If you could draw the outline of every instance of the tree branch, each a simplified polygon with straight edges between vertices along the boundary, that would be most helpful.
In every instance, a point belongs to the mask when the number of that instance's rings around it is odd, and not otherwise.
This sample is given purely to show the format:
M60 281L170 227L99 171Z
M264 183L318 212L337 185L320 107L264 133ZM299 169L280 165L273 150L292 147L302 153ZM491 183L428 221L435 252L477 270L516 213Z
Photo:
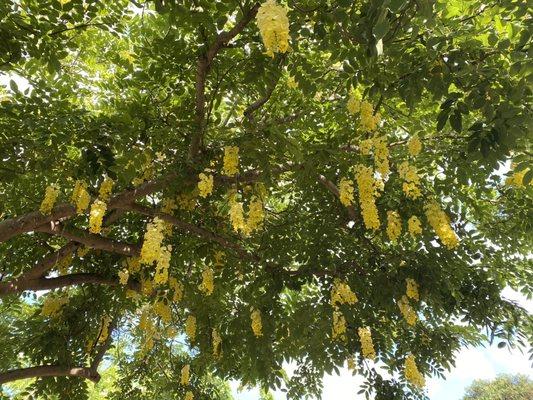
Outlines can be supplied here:
M100 380L100 376L96 370L97 369L82 367L73 367L54 365L46 365L42 366L37 366L28 368L18 369L0 373L0 384L22 379L44 377L75 376L84 378L96 383Z
M330 181L324 176L323 175L319 175L318 177L318 181L328 190L336 197L339 199L340 197L340 193L338 188ZM355 221L358 219L357 214L353 206L347 206L346 209L351 219Z
M211 67L212 62L220 50L224 47L236 36L237 36L256 15L260 5L259 3L256 3L231 30L222 32L218 35L205 54L200 57L197 62L196 82L195 93L195 131L190 142L188 157L190 162L199 152L205 128L205 89L207 76Z

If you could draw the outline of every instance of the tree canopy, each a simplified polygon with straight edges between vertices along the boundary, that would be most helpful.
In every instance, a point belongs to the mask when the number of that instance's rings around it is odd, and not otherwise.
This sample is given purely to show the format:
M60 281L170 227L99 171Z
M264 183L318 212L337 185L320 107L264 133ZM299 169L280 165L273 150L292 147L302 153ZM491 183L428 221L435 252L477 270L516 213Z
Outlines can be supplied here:
M366 379L360 393L380 399L424 399L425 379L452 369L456 350L488 340L512 347L533 343L531 315L500 293L508 286L532 296L531 250L533 245L531 120L531 18L526 1L518 0L269 0L262 2L243 0L1 0L0 5L0 69L7 84L0 91L0 378L6 397L12 382L28 378L25 393L28 398L81 399L88 397L87 381L99 382L104 365L112 363L116 379L109 397L119 399L226 398L223 382L234 378L246 385L284 389L292 399L320 396L322 376L345 365ZM295 368L291 375L283 370L288 363Z
M509 400L527 400L533 398L533 381L526 376L521 374L517 375L501 375L492 380L475 380L467 389L463 400L498 400L502 399Z

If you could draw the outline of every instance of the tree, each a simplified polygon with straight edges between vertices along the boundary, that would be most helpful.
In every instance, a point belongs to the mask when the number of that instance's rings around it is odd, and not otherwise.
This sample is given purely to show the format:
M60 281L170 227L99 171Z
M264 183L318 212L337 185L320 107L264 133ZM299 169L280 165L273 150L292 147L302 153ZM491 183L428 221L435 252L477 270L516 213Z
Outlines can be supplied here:
M501 375L492 380L475 380L467 389L463 400L474 400L478 399L489 400L496 400L500 399L513 400L525 400L533 398L533 381L524 375L519 374L517 375Z
M532 196L530 16L525 2L512 0L488 1L383 0L358 2L343 0L236 1L4 0L0 6L0 67L11 80L0 94L0 200L1 308L0 384L35 377L27 390L33 397L86 398L88 381L98 382L110 358L116 366L115 398L202 398L210 396L210 380L239 379L243 384L285 389L291 399L320 395L322 375L347 364L367 379L361 392L385 399L424 398L424 376L442 375L453 366L454 354L461 346L495 339L503 346L523 346L533 341L531 318L524 309L500 295L507 285L531 296ZM297 367L290 377L282 369L288 360ZM394 378L382 377L376 365L385 366ZM28 83L19 88L16 75Z

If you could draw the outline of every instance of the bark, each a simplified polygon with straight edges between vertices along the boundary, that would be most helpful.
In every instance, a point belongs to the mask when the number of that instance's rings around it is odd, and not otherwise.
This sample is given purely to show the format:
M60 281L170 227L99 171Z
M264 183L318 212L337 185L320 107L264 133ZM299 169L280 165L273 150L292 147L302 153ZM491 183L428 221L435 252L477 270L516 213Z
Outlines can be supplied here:
M27 368L18 369L0 373L0 384L22 379L42 377L46 377L75 376L84 378L92 381L96 383L100 380L100 376L95 368L61 366L57 365L45 365L41 366L38 366Z

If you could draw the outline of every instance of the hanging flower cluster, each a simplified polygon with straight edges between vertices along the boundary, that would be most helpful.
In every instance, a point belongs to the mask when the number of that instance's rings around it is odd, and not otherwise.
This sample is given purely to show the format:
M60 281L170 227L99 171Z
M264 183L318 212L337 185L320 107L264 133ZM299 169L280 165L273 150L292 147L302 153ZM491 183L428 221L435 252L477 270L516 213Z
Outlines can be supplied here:
M375 202L375 191L376 191L374 178L372 168L361 165L356 166L356 181L358 186L361 211L366 228L375 230L379 228L380 224L378 212Z
M194 400L194 395L191 391L187 391L185 395L184 400Z
M190 343L194 343L196 336L196 332L197 328L196 317L193 315L189 315L186 320L185 327L185 331L188 337Z
M518 172L514 172L512 175L507 177L505 181L505 185L518 188L524 188L525 186L523 181L526 174L529 170L528 168Z
M229 211L231 223L235 232L241 231L243 234L247 236L260 228L264 219L264 208L262 200L258 196L253 196L250 202L248 214L248 218L245 220L243 203L237 200L237 195L235 191L232 191L229 197L230 211Z
M212 269L208 267L207 267L203 270L202 275L202 281L201 283L198 287L199 289L204 295L209 296L213 293L214 289L214 274Z
M256 337L260 337L263 336L262 329L262 321L261 314L260 310L252 308L251 315L251 327L253 332Z
M73 191L71 197L71 202L76 205L76 210L78 214L83 213L88 207L90 203L90 196L87 190L87 185L85 181L81 180L76 180Z
M387 234L391 242L395 243L399 237L401 233L402 229L402 224L401 219L399 215L396 211L392 211L388 210L387 213Z
M177 198L177 202L180 209L187 211L192 211L195 209L196 205L196 197L193 191L190 193L183 193L178 195Z
M188 364L181 369L180 380L181 385L186 386L189 384L190 378L190 365Z
M114 181L110 178L106 177L100 186L99 191L99 196L98 196L102 201L107 202L109 199L114 185Z
M341 202L344 206L348 207L353 204L354 196L354 190L353 181L345 178L342 178L339 184L339 198Z
M341 304L345 304L354 305L358 301L357 297L346 282L342 282L339 278L335 278L331 292L331 303L332 307L337 308Z
M155 261L159 259L161 251L162 244L164 237L163 231L165 227L164 221L157 217L155 217L152 222L148 223L147 226L140 255L140 262L144 264L151 264Z
M273 58L275 53L286 53L289 49L289 21L287 17L287 10L276 2L275 0L266 0L260 7L257 12L256 21L260 31L266 51L267 55Z
M420 140L416 134L409 139L407 146L408 146L408 151L411 156L414 157L418 155L422 149L422 144Z
M89 231L92 233L99 234L101 231L103 220L107 207L106 203L102 201L97 199L92 203L89 218Z
M122 285L126 285L129 279L129 271L126 269L122 269L122 270L118 272L119 282Z
M333 314L332 338L332 339L337 340L346 341L346 332L347 330L345 317L340 310L334 309Z
M67 295L54 296L48 295L45 299L40 313L42 316L54 318L60 314L62 308L67 304L69 300Z
M389 157L389 151L387 143L385 136L377 136L373 138L374 155L374 159L376 167L376 171L380 173L383 178L386 178L390 172Z
M371 138L367 139L365 139L360 141L359 146L359 148L361 155L369 155L372 150L373 146L373 139Z
M410 234L413 238L422 233L422 229L421 222L417 216L411 216L408 221L408 230Z
M413 279L411 278L407 278L406 281L406 293L407 297L417 301L419 300L419 295L418 286L417 282Z
M359 112L360 114L360 118L359 125L363 131L368 132L372 132L376 130L381 120L381 117L379 113L374 114L374 110L372 104L366 101L361 101L356 98L354 93L352 93L349 98L347 104L347 108L349 113L353 115Z
M51 212L59 194L59 190L55 185L51 185L47 187L45 191L45 195L40 206L40 212L44 215L52 214L51 213Z
M400 177L404 182L402 187L403 191L408 198L415 199L419 198L421 196L421 192L419 187L420 183L420 178L418 174L415 166L411 165L406 161L405 161L400 164L398 168L398 172Z
M200 173L199 176L199 180L198 185L199 195L204 198L205 198L211 194L213 190L214 180L213 175L210 174L208 175L204 173Z
M224 150L223 165L223 173L228 176L233 177L238 173L239 159L239 147L235 146L226 146Z
M108 339L110 331L111 317L105 314L102 318L99 336L98 339L98 343L103 343Z
M296 89L298 88L298 84L293 76L289 76L287 80L287 86L291 89Z
M404 367L405 378L415 386L422 389L425 385L425 380L423 375L419 371L417 367L415 357L411 354L406 357Z
M376 355L371 335L370 328L366 327L367 328L361 328L361 326L358 330L362 351L363 357L368 359L375 360Z
M156 270L154 277L154 284L158 285L162 285L166 284L168 280L170 263L171 258L172 246L170 245L160 247L159 257L158 255Z
M175 302L180 302L183 297L184 288L183 284L173 277L170 277L168 281L169 287L172 289L173 293L172 301Z
M426 204L424 208L426 216L431 226L444 245L449 249L453 249L459 245L459 239L458 237L451 227L449 219L445 212L441 209L439 205L435 200L432 200Z
M213 356L214 358L218 358L220 356L221 346L222 339L218 331L214 328L212 331L212 338Z
M408 297L405 294L397 303L401 313L408 324L412 326L416 323L417 319L417 315L414 309L410 305Z

